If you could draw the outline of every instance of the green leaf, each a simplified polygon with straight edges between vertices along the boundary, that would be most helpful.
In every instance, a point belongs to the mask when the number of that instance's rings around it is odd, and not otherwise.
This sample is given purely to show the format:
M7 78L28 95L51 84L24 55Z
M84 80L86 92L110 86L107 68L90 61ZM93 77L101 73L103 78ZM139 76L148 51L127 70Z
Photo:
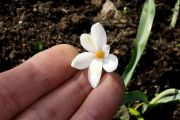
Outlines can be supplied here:
M130 103L136 101L142 101L146 103L147 101L147 97L143 92L139 91L133 91L129 92L126 92L124 97L123 104Z
M129 113L134 116L135 116L137 120L143 120L145 119L141 116L140 112L133 108L128 108Z
M131 59L122 76L124 80L126 87L129 82L131 78L133 73L134 73L135 68L137 65L142 55L147 43L147 41L149 37L152 26L154 20L155 12L155 5L154 0L146 0L145 5L144 3L143 9L141 15L140 22L138 28L136 39L134 44L134 48Z
M177 1L174 7L173 12L172 19L171 20L170 27L174 28L176 24L178 17L180 4L180 0L177 0Z
M154 104L165 103L174 101L179 100L180 100L180 90L172 88L170 89L168 89L162 92L154 98L153 98L149 104L152 104L150 105Z
M166 97L163 98L156 102L159 103L163 103L172 102L173 101L180 100L180 93L176 95L173 95Z
M144 113L147 109L148 108L148 104L143 104L142 109L142 113Z
M33 49L35 53L39 52L43 50L43 45L41 41L34 41L33 44Z
M122 120L130 120L130 118L128 110L126 106L124 105L122 105L120 109L116 114L114 118Z

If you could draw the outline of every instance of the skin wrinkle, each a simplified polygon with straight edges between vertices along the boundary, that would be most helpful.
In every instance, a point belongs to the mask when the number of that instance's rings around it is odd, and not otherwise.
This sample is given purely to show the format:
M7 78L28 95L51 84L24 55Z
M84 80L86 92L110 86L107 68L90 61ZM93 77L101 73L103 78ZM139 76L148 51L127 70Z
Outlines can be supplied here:
M86 108L87 112L86 115L92 120L102 120L102 112L98 111L100 110L95 109L93 112L91 111L92 109L91 110L87 109Z
M31 85L36 86L40 88L41 86L42 90L41 88L41 93L43 93L43 91L48 91L45 93L44 94L48 93L47 92L51 90L51 86L49 85L49 81L50 81L47 76L47 74L46 74L40 69L38 69L40 68L36 65L30 60L31 61L27 61L32 65L30 66L34 66L32 67L34 72L28 76L29 78L32 77L29 81L30 83L28 84L33 84ZM32 91L31 87L30 89L26 89L26 92L29 93L29 91ZM37 99L43 96L43 94L41 95L36 98ZM42 75L43 77L43 79L39 79L41 78ZM37 73L39 74L36 74Z
M85 84L77 80L77 78L78 80L77 75L73 75L75 76L72 78L78 89L78 93L82 93L84 97L85 93L86 94L85 90L86 91L89 89L91 88L92 89L90 86L85 89L84 84L85 86ZM79 77L83 76L83 78L87 78L87 69L85 70L83 70L81 76ZM82 72L80 70L79 73L76 74L79 74ZM88 84L90 83L85 82ZM87 89L87 90L86 90L86 89Z
M14 111L12 107L11 106L12 102L11 104L9 101L10 98L5 96L7 95L6 94L4 95L5 94L1 92L7 89L3 87L5 86L2 87L1 83L0 86L0 90L1 88L0 95L0 105L2 106L0 110L1 112L0 111L0 116L3 116L3 120L4 118L5 120L9 118L5 117L9 115L10 112L11 113L15 112ZM8 110L9 112L9 113L5 112ZM6 92L7 94L7 91Z
M85 119L88 120L102 120L102 113L97 109L84 109L85 112L83 114ZM103 120L104 120L104 119L103 118Z
M47 87L44 88L50 88L47 90L50 90L51 89L53 85L52 86L52 81L53 80L49 79L48 80L49 74L47 74L44 70L44 66L40 64L45 64L40 62L36 59L30 59L30 61L37 69L42 75L43 77L43 83L45 80L46 84ZM52 64L50 62L46 61L46 66L50 66L48 67L51 68L50 64ZM37 55L33 56L35 57L39 55L38 53ZM54 71L52 68L51 71L53 70L53 72L55 72L57 71Z
M43 117L44 116L40 113L38 112L42 110L39 110L37 106L32 106L33 113L34 113L40 118L42 119L40 120L49 120L50 117L51 119L52 120L58 120L57 113L56 111L48 107L47 107L46 103L42 102L44 103L42 103L44 107L44 111L47 115L47 118ZM37 120L39 120L38 118Z
M53 120L58 120L57 111L51 108L46 107L48 108L44 110L46 110L49 117L46 118L51 118ZM45 104L44 104L45 106L47 105Z
M31 113L33 113L35 117L34 118L36 118L36 120L44 120L40 114L38 108L34 106L33 106L30 108ZM21 119L17 119L17 120L21 120ZM48 120L47 118L46 120ZM16 120L16 119L15 119Z
M35 81L33 82L37 84L40 83L41 83L41 84L38 84L42 86L42 83L43 83L44 84L43 91L45 88L47 92L50 91L53 86L50 84L52 82L51 79L48 79L48 73L47 75L44 71L43 73L43 69L40 68L42 67L39 67L38 63L35 62L35 60L31 60L28 62L31 62L35 69L36 68L37 69L39 76L43 76L43 79L42 80L32 79L33 81L31 82Z
M11 111L13 114L16 110L16 108L21 108L21 105L18 100L18 97L11 92L0 80L0 90L2 91L6 91L6 95L4 95L0 94L0 100L2 100L2 104L6 106L5 107L7 108L7 111ZM3 119L11 119L9 118L14 117L12 116L6 115L8 116ZM13 106L14 107L11 106L12 104Z

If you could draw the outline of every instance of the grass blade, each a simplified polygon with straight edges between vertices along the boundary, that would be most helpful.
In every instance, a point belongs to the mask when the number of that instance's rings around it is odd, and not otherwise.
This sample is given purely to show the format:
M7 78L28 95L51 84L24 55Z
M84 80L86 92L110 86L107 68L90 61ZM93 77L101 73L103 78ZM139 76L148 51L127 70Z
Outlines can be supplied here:
M137 120L144 120L144 119L141 115L139 111L133 108L128 108L129 113L134 116Z
M149 104L152 104L165 103L177 100L180 100L180 90L172 88L170 89L168 89L162 92L153 99L151 101Z
M180 0L177 0L177 1L174 7L173 12L172 19L171 20L170 27L174 28L176 24L178 17L180 4Z
M143 9L141 15L140 22L138 28L136 39L134 43L134 48L131 59L124 72L122 76L124 80L126 87L129 82L131 78L133 73L134 73L135 68L137 65L142 55L148 40L152 26L154 20L155 12L155 5L154 0L146 0L145 5L144 3Z
M158 103L156 104L161 103L166 103L178 100L180 100L180 93L176 95L173 95L166 97L163 98L156 102Z

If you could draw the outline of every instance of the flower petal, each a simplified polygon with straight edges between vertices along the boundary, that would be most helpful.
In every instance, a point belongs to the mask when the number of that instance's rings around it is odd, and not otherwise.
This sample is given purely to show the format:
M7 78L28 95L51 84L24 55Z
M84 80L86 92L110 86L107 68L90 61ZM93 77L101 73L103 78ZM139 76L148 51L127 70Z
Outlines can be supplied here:
M73 60L71 64L71 66L77 69L81 69L79 70L84 69L88 67L95 56L93 53L89 52L84 52L82 53L77 55Z
M109 54L110 50L110 46L109 45L105 45L103 48L104 53L105 53L104 57L107 57Z
M81 44L84 48L85 49L88 51L94 52L93 51L97 50L97 48L93 40L92 41L92 36L89 34L83 34L80 36L80 40Z
M117 68L118 64L118 60L116 56L112 54L108 54L110 55L104 59L103 67L106 72L112 72Z
M93 60L90 65L89 68L88 72L88 76L89 82L93 88L97 87L98 84L100 80L102 72L102 66L103 64L102 59L93 59Z
M93 24L91 28L91 34L92 38L98 49L98 50L102 50L104 45L106 45L107 41L107 38L106 33L102 25L98 22L98 23Z

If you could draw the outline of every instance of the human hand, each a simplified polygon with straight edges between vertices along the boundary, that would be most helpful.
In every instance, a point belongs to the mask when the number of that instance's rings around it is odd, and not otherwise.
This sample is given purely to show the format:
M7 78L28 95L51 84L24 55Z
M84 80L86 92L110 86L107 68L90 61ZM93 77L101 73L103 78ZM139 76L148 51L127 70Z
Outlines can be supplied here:
M98 87L93 90L88 82L87 75L87 70L78 71L70 66L71 62L73 58L77 55L77 51L74 47L67 45L58 45L37 54L24 63L8 71L0 73L0 120L8 120L12 119L21 120L81 120L111 120L113 116L119 107L121 103L124 92L124 85L118 74L114 73L106 73L102 76L101 81Z

